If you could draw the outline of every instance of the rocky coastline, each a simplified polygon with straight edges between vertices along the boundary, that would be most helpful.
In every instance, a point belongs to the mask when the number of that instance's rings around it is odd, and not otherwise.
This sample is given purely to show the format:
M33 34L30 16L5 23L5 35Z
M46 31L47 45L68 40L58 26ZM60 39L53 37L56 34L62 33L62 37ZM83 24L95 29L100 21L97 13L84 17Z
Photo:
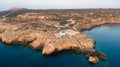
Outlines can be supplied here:
M21 14L14 17L10 17L0 18L0 40L5 43L9 45L14 44L19 44L28 46L35 50L41 50L43 55L49 55L54 53L55 52L59 52L65 50L73 50L77 53L80 53L85 54L89 61L89 62L94 63L98 63L99 60L106 60L106 59L105 55L101 52L97 51L97 49L95 49L95 40L93 39L89 36L82 33L81 31L90 29L96 26L107 24L109 24L120 23L120 16L108 17L100 18L100 16L98 21L98 18L91 18L91 16L87 16L88 19L84 19L78 20L69 19L64 21L66 23L58 24L62 22L60 21L56 21L57 17L54 16L49 13L46 15L42 16L40 15L44 12L39 12L40 16L34 12L30 12L22 14ZM64 25L67 29L66 28L65 32L68 32L63 35L61 35L61 30L59 29L60 25ZM87 15L81 14L85 17L90 14L87 14L89 11L85 13ZM93 11L90 15L95 13L95 15L97 11ZM62 12L57 12L60 13L61 18L64 17L61 13ZM101 16L103 14L99 14L99 11L102 11L100 10L98 10L98 14ZM110 14L111 16L111 12L108 12L110 13L104 16L106 16ZM89 19L93 19L88 21L85 21ZM116 11L119 13L120 10ZM73 14L74 16L74 11L73 10ZM75 15L78 16L76 13ZM82 22L80 23L79 21L80 21ZM77 17L80 18L82 17ZM71 15L70 17L72 17ZM69 11L68 12L69 14Z

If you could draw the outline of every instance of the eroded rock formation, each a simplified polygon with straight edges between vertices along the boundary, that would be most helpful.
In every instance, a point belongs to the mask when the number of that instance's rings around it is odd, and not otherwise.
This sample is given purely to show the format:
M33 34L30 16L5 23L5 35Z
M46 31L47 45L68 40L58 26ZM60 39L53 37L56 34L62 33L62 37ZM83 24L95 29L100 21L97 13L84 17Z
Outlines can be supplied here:
M100 25L111 23L120 23L120 15L117 14L120 12L120 10L102 10L98 9L98 10L76 10L50 10L42 11L38 12L37 10L32 11L22 14L18 14L17 16L13 17L6 17L0 18L0 40L5 43L9 45L12 44L19 44L28 46L32 48L32 49L41 50L42 52L42 54L47 55L52 54L55 52L57 52L65 50L71 50L71 49L78 53L82 53L85 54L89 61L93 63L97 63L100 59L105 60L106 60L106 58L104 54L100 52L98 52L95 48L95 40L94 40L90 37L78 31L81 31L86 29L90 29L93 27ZM64 35L61 35L60 25L62 25L66 26L67 30L65 31L68 32Z
M1 29L0 36L0 40L5 43L9 45L12 44L18 44L30 46L31 48L37 50L35 49L43 51L42 52L42 54L47 55L51 54L55 52L58 52L64 50L70 50L72 49L76 51L77 52L83 53L87 54L89 50L89 52L96 52L96 49L95 51L91 51L94 49L95 45L95 41L90 37L81 33L71 30L66 30L68 33L67 34L63 36L58 32L54 31L48 32L45 31L45 32L38 29L39 30L34 30L27 28L29 29L24 29L23 31L22 27L23 28L22 26L18 26L19 24L15 26L16 25L12 25L8 23L1 22L0 25L0 31ZM96 61L89 61L94 63ZM91 56L90 54L89 58ZM93 54L95 53L91 53ZM97 60L96 62L98 62Z

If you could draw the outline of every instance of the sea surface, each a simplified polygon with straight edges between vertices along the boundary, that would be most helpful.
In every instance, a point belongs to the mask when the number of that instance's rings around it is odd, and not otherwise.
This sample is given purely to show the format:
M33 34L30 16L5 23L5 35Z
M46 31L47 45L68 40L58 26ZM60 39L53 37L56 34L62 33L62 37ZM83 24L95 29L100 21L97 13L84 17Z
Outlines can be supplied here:
M90 36L95 40L96 40L96 49L99 51L101 51L106 55L107 59L106 61L101 61L97 64L93 64L89 63L85 56L82 54L77 54L70 52L66 51L61 53L50 56L43 56L41 53L41 51L36 51L31 49L26 46L13 45L13 46L8 45L4 44L1 41L0 44L0 67L120 67L120 25L116 25L111 24L107 25L103 25L98 27L96 27L90 30L87 30L82 33L84 33Z

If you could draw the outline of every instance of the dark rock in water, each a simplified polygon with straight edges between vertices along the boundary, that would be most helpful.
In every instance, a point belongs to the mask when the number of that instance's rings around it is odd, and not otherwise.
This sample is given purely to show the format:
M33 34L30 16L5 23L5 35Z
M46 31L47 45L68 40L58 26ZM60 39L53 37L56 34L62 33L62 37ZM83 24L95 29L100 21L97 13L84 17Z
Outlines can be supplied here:
M98 58L102 60L107 60L106 56L104 56L106 55L101 52L98 52Z
M87 59L89 59L90 62L92 62L92 63L97 63L100 58L101 60L106 60L106 56L102 52L98 52L99 51L93 50L93 49L89 49L88 51L86 51L86 53L85 53ZM92 57L91 56L92 56ZM91 57L91 58L90 58Z

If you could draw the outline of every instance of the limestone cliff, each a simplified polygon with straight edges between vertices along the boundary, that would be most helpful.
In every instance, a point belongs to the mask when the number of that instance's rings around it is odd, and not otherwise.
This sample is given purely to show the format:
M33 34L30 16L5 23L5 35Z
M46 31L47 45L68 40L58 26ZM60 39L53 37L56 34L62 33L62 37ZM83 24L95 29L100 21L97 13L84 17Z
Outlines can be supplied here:
M38 29L34 30L29 28L27 29L23 29L23 26L17 26L20 24L13 25L8 23L2 22L0 22L0 31L1 29L0 36L0 40L5 43L9 45L14 44L19 44L28 46L32 48L33 49L37 50L41 50L43 55L49 55L55 52L57 52L65 50L71 50L71 49L75 51L80 53L84 53L85 55L89 54L88 58L89 56L91 59L91 57L93 53L96 57L100 57L95 53L99 53L95 50L95 41L90 37L81 33L71 30L66 30L68 33L64 35L61 35L59 32L55 31L48 32L40 30L41 29L36 30ZM95 63L96 63L99 61L97 60L95 61L89 61Z
M81 31L93 28L93 27L101 25L106 24L120 23L120 11L118 8L117 10L111 9L88 9L84 10L31 10L27 10L27 12L22 12L21 14L19 13L18 15L14 16L11 14L13 16L7 17L2 16L0 19L0 40L5 43L9 45L14 44L19 44L28 46L36 50L41 50L43 55L49 55L55 53L53 52L57 52L65 50L73 50L77 53L81 53L85 54L89 61L89 62L96 63L101 59L104 60L106 60L106 58L104 54L100 52L95 49L95 39L94 41L91 37L84 34ZM65 28L65 30L64 34L61 35L62 30L60 29Z

